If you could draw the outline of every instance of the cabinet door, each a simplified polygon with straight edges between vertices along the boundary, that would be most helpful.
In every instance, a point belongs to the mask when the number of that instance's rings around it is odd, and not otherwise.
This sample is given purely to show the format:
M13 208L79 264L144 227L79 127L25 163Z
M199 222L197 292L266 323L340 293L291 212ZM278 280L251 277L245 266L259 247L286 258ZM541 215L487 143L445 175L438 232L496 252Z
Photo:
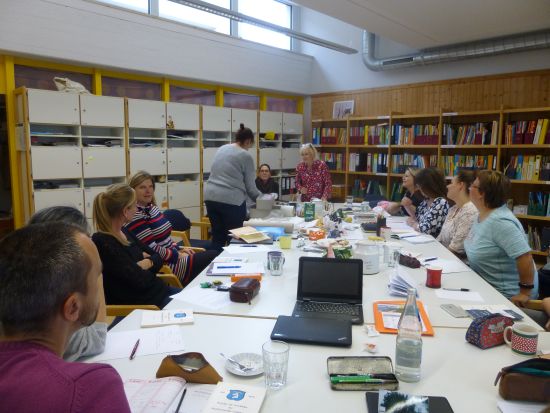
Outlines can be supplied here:
M241 123L246 127L250 128L255 135L257 132L257 119L258 113L256 110L238 109L232 109L232 132L234 133L238 131Z
M166 125L166 110L164 102L148 100L128 99L128 115L129 127L138 128L161 129L165 129Z
M82 147L83 167L83 178L117 177L126 176L126 172L125 149L121 147L104 147Z
M130 173L131 175L141 170L147 171L152 175L165 175L167 170L166 163L166 150L163 148L130 148Z
M187 207L200 207L200 183L197 181L187 181L183 182L168 182L168 190L169 208L176 209Z
M210 172L214 157L218 148L204 148L203 151L203 172Z
M35 211L36 211L53 206L72 206L84 213L83 200L83 192L81 188L77 188L73 189L64 189L42 190L38 190L34 191L34 201Z
M297 165L301 161L300 152L300 148L282 148L282 169L295 169Z
M28 89L28 98L29 122L34 123L54 124L75 125L80 125L79 94L67 93L44 90Z
M256 147L255 147L248 149L249 154L252 156L254 163L254 167L256 170L257 166L257 151Z
M231 108L226 108L207 106L203 106L203 130L212 131L231 131Z
M281 148L264 148L260 150L260 164L267 163L271 168L276 170L281 168Z
M74 146L58 146L54 147L40 146L31 146L32 166L32 171L33 179L37 180L42 179L55 179L78 178L82 178L81 153L80 147Z
M124 99L117 97L86 95L80 95L81 124L88 126L124 127L125 118L124 115Z
M283 121L283 134L303 134L303 116L300 114L296 114L282 113Z
M281 134L282 130L282 113L278 112L260 111L260 133L263 133L271 131L275 132L277 134Z
M174 103L167 103L166 107L168 124L171 119L174 125L172 129L181 130L194 130L198 131L200 129L199 122L199 106L194 104Z
M104 192L107 188L107 186L95 186L91 187L84 187L84 206L85 214L88 219L93 219L93 203L95 198L99 193Z
M159 208L164 210L168 208L168 204L167 185L166 183L155 183L155 197L156 203Z
M177 208L191 221L200 222L200 207L188 207L186 208ZM190 232L191 238L197 239L201 239L201 228L192 226Z
M170 148L167 150L168 168L168 174L200 173L200 162L199 160L200 152L198 147L194 148Z

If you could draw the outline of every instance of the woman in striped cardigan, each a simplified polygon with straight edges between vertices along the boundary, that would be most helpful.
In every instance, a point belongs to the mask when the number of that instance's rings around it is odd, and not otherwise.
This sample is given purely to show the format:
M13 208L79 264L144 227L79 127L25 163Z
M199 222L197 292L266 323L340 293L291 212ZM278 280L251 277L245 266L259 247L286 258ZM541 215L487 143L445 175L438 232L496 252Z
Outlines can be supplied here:
M218 253L217 251L194 252L190 249L178 246L171 238L172 225L156 205L154 194L155 185L153 177L145 171L140 171L130 178L129 185L135 190L137 199L137 210L132 220L126 225L126 229L136 236L139 240L157 252L180 280L184 287L207 266Z

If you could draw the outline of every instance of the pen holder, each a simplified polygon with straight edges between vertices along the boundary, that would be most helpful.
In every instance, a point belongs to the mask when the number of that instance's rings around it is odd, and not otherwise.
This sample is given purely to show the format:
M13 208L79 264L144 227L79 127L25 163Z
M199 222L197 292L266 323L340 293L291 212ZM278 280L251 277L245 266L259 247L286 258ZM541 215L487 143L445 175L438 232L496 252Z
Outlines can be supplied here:
M178 355L169 355L163 359L157 371L156 376L158 378L168 377L173 376L180 377L191 383L208 384L215 384L224 380L204 357L201 353L195 352L191 352Z

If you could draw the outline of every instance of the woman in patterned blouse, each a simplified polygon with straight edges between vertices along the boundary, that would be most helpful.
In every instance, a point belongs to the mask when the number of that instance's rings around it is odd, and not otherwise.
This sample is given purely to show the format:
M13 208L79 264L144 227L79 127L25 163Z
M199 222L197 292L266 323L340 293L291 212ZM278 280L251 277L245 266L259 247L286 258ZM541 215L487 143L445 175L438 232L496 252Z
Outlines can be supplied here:
M446 219L437 240L439 241L452 252L459 257L465 257L464 242L474 221L478 216L478 211L471 201L469 194L469 190L476 177L475 171L469 171L461 170L452 180L447 186L447 197L456 203L450 208Z
M192 249L179 247L171 238L172 225L156 205L154 194L154 181L152 176L144 171L140 171L130 178L129 185L136 191L137 209L131 221L126 225L126 229L160 255L164 262L178 278L184 287L191 281L218 255L218 251L210 250L195 253Z
M296 167L296 188L301 197L301 201L309 201L314 198L318 198L324 201L330 199L332 188L332 183L329 171L327 165L322 161L317 159L317 152L315 148L312 144L308 143L301 146L300 153L302 160Z
M409 217L407 221L415 230L437 237L440 232L448 213L449 206L445 197L447 192L444 176L440 170L435 168L424 168L417 173L415 180L417 187L426 198L416 209L415 218Z

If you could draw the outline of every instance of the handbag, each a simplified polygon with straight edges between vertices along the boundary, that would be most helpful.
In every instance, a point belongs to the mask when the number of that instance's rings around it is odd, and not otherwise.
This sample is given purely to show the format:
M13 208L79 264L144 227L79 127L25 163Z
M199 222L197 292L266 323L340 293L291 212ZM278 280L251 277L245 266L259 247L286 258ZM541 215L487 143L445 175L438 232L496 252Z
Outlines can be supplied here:
M419 260L414 257L402 254L400 254L399 257L399 264L410 268L420 268L421 265Z
M503 344L504 342L504 330L507 326L511 326L514 322L511 318L498 314L491 314L474 319L470 325L466 333L466 341L482 349L485 349Z
M501 369L497 376L494 384L499 383L499 393L503 399L510 400L516 400L538 402L550 402L550 359L540 358L533 358Z
M247 278L243 278L233 284L230 288L229 293L229 297L231 301L235 302L246 303L247 301L250 306L252 298L258 294L260 287L260 282L256 279Z

